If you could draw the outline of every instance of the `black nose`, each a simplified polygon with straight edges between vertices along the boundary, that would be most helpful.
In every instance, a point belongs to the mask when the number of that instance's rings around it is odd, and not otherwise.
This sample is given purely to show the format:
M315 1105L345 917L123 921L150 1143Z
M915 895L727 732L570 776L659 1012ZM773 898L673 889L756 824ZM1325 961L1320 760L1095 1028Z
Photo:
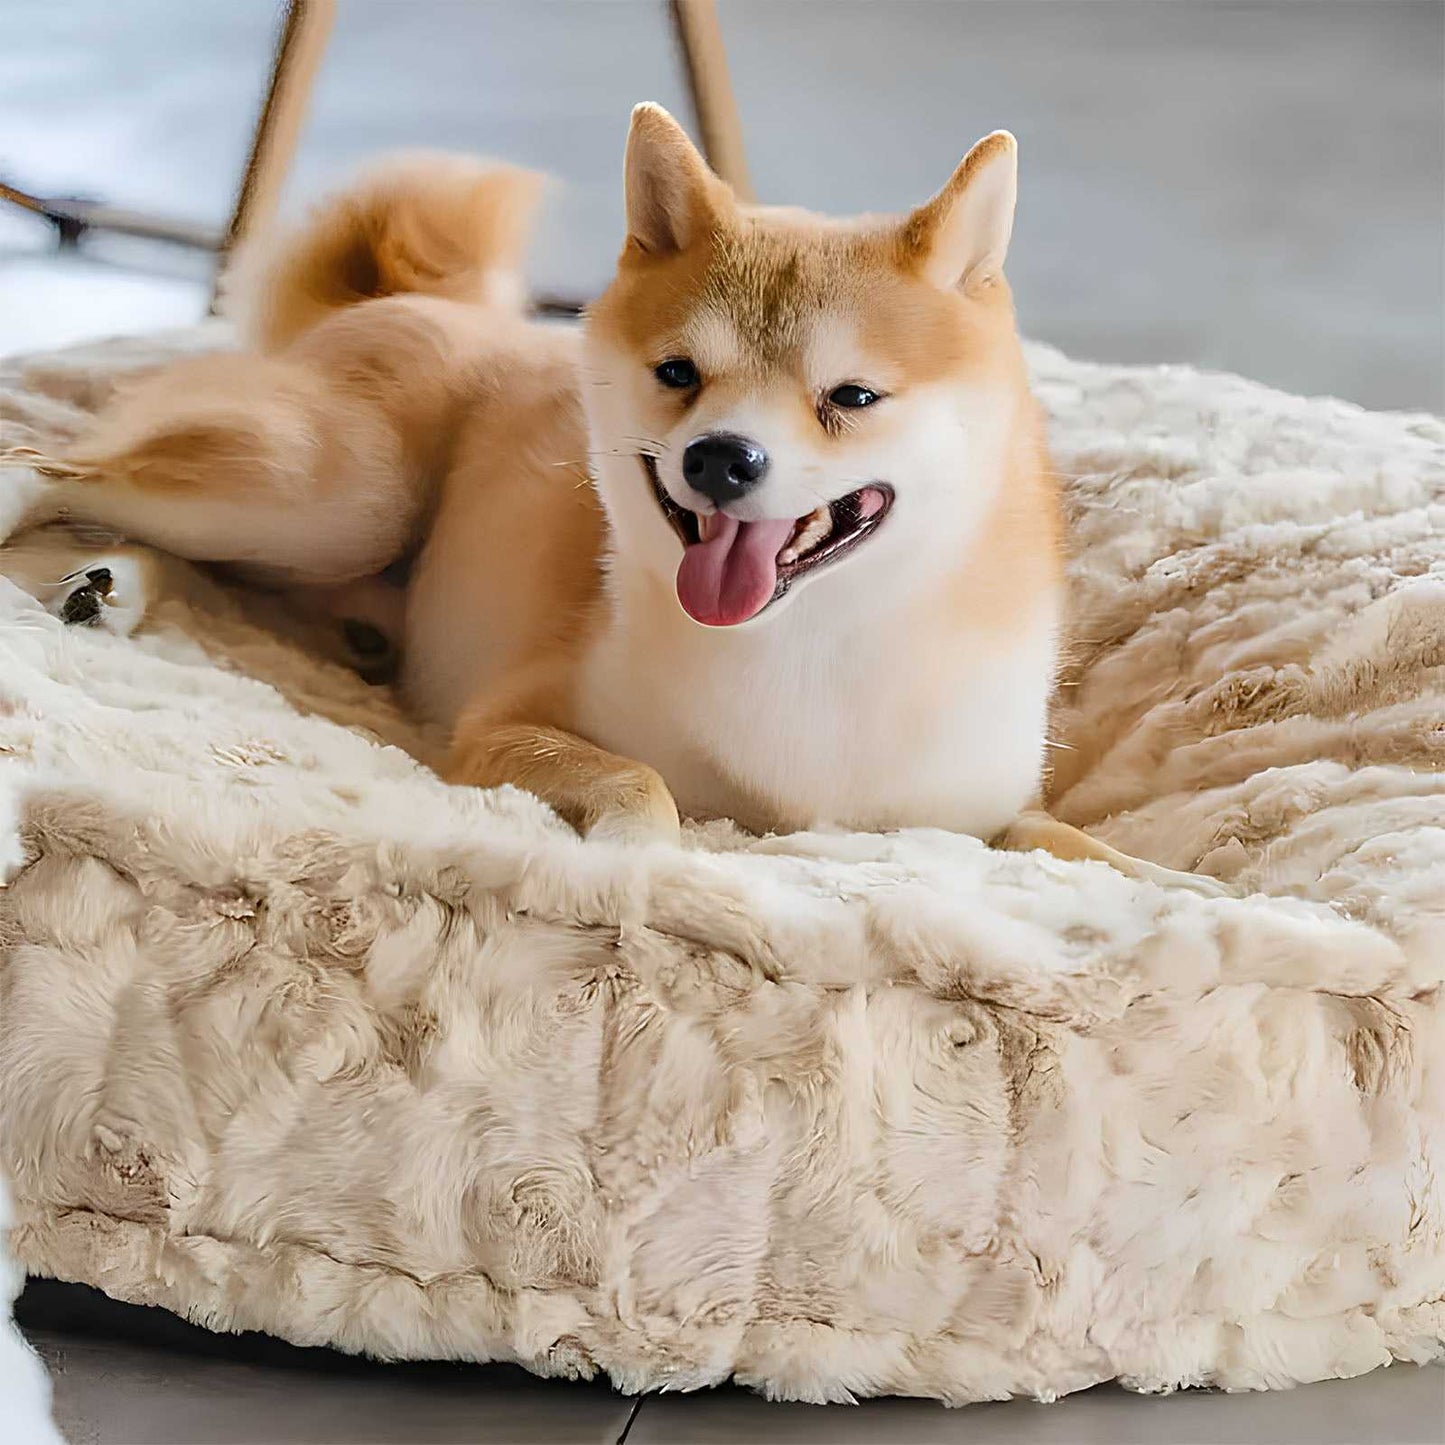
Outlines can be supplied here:
M764 478L769 464L767 453L755 443L741 436L725 433L713 433L698 438L689 443L683 454L683 475L690 485L719 506L741 498Z

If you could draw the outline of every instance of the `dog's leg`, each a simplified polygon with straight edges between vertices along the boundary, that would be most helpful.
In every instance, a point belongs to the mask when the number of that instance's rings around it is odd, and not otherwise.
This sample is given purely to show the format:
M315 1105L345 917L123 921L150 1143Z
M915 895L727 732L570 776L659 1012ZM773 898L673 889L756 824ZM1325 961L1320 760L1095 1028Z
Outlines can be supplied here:
M409 438L386 408L337 390L331 373L312 360L225 354L192 359L142 380L116 398L75 441L50 457L19 447L0 457L0 524L5 532L51 519L97 523L192 561L234 563L263 568L278 581L329 585L379 572L411 545L427 502L426 487Z
M483 787L511 784L539 797L582 834L625 842L676 841L680 833L677 807L661 776L653 768L608 752L562 730L526 723L459 730L447 772L451 781Z
M1229 890L1216 879L1170 869L1130 856L1091 836L1042 812L1031 811L1023 814L994 842L994 846L1010 851L1042 850L1064 861L1097 861L1107 863L1125 876L1169 887L1183 888L1206 897L1227 896Z

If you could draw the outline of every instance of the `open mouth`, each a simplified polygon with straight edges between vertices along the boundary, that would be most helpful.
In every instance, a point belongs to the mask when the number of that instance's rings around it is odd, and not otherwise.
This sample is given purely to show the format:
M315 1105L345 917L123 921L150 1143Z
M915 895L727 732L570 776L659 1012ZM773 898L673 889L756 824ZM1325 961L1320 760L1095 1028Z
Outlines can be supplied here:
M794 582L851 552L880 525L894 502L893 488L879 481L825 504L802 518L741 522L720 511L701 516L678 505L661 484L654 457L641 453L641 459L659 506L685 548L677 580L679 602L693 619L710 626L729 626L751 619L787 593Z

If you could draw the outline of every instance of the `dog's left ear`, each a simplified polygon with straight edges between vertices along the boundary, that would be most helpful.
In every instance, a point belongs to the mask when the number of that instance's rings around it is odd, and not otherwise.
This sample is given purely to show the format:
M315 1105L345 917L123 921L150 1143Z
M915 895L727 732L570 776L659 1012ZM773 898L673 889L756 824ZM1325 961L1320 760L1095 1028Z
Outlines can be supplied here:
M929 202L912 212L903 225L904 247L930 281L947 289L984 286L1001 274L1012 230L1017 190L1017 144L1010 132L997 131L978 142L961 162L946 185Z

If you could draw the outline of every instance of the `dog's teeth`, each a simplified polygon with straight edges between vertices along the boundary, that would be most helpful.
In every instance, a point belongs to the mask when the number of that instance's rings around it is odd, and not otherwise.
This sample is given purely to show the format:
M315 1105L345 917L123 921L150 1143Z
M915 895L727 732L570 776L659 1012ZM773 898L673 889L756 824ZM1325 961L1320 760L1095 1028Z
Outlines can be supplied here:
M825 504L801 520L793 536L777 558L780 563L790 563L827 538L833 528L830 508Z
M716 533L720 525L720 514L715 512L708 514L696 513L696 518L699 537L702 542L710 541Z

